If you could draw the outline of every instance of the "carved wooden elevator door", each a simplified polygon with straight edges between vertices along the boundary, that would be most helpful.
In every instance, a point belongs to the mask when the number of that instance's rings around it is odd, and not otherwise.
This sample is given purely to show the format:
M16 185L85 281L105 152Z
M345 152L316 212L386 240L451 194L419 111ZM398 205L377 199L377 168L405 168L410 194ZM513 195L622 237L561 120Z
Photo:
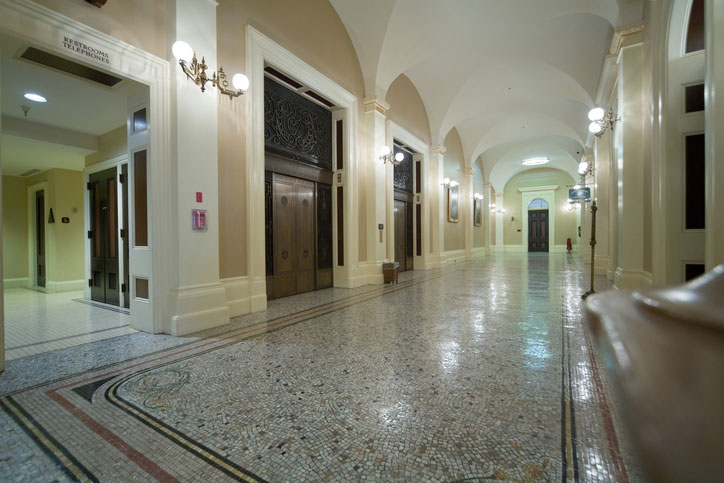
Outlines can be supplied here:
M315 246L315 187L313 182L274 173L272 187L273 265L272 288L268 282L268 298L277 298L315 290L316 251Z
M549 252L548 231L548 210L530 210L528 214L529 231L528 232L529 245L528 250L530 252Z

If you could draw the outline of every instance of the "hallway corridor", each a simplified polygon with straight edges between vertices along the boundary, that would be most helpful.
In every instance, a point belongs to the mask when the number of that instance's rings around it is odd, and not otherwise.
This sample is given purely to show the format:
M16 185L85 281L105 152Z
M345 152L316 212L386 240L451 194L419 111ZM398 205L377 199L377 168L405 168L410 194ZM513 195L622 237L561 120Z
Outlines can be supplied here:
M270 302L268 311L233 319L232 325L184 338L139 333L80 346L84 353L105 352L90 368L84 361L33 356L11 361L0 379L0 426L0 476L1 480L180 481L480 481L496 479L522 481L638 481L640 477L630 448L626 444L607 377L581 321L581 295L587 288L587 269L578 258L564 253L500 254L438 270L405 272L397 285L325 290ZM17 372L44 373L49 380L24 380ZM143 354L129 341L143 341Z

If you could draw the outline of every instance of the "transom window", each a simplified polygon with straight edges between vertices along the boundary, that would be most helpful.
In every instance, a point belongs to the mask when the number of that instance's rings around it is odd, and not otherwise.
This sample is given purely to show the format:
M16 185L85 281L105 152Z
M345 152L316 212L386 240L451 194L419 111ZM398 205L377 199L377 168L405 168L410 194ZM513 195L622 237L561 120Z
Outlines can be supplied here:
M529 203L528 208L529 210L536 209L546 209L549 207L547 202L545 200L538 198L536 198Z

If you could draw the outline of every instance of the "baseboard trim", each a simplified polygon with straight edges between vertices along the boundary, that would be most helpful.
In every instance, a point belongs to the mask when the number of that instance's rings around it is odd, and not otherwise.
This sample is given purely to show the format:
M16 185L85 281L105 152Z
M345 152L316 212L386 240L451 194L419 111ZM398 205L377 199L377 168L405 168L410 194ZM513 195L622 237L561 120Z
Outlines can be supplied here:
M12 278L3 280L3 288L7 289L10 288L26 288L31 286L29 276L24 278Z
M472 255L473 259L482 258L486 256L487 256L487 251L485 246L481 247L477 247L472 249Z
M87 282L84 280L74 280L70 281L46 281L45 289L49 292L54 293L58 293L74 291L79 291L83 290L86 286Z
M617 267L614 274L614 279L613 288L616 290L632 290L650 287L650 277L647 282L647 274L642 270L625 270L620 267Z
M456 250L447 251L441 254L441 266L445 267L458 262L458 261L462 261L466 260L466 253L464 249Z
M169 299L169 313L174 314L170 318L170 325L167 330L171 335L180 336L223 325L228 324L230 320L230 310L227 304L227 291L221 282L207 284L190 287L182 287L171 292Z
M249 291L249 280L247 276L241 277L233 277L220 280L226 294L226 302L229 309L229 314L231 318L250 313L251 309L251 299Z

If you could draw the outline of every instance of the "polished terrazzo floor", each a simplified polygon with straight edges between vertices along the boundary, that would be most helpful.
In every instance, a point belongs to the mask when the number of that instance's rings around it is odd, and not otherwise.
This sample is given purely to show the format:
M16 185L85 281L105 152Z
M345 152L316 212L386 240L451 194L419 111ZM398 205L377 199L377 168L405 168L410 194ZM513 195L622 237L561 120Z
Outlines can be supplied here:
M0 378L0 424L5 430L0 437L0 480L179 481L481 481L495 479L525 481L635 481L640 479L632 452L628 448L604 368L600 367L581 319L581 294L585 289L586 268L576 256L561 254L503 254L434 271L401 273L399 285L328 290L271 302L268 312L237 318L230 326L185 338L137 334L89 344L82 351L94 355L76 362L62 353L13 360ZM48 370L53 362L60 366L56 376L23 377L19 372Z

